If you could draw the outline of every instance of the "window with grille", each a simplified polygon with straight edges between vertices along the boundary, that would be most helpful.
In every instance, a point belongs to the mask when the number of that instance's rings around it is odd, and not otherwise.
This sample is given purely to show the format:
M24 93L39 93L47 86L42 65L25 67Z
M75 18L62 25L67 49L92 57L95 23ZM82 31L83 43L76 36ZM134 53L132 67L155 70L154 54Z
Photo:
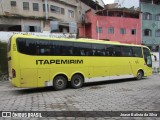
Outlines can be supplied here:
M29 10L29 2L23 2L23 10Z
M96 27L96 32L98 33L102 33L102 27Z
M114 28L113 27L109 27L108 30L109 35L110 34L114 34Z
M144 36L151 36L152 34L151 35L152 31L149 29L145 29L144 32Z
M152 14L148 13L143 13L143 20L152 20Z
M16 7L16 1L11 1L11 7Z
M156 32L156 37L160 37L160 29L156 30L155 34Z
M68 15L70 18L74 18L74 11L70 10L68 10Z
M37 3L33 3L33 11L39 11L39 4Z
M159 21L160 21L160 14L157 14L155 17L156 20Z
M126 34L126 29L124 28L120 28L120 34Z

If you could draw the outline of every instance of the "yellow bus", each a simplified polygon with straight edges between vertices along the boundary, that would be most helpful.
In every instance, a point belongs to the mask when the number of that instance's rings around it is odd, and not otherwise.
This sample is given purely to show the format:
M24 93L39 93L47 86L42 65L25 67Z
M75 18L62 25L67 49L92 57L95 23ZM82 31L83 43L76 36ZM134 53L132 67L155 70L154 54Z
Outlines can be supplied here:
M38 87L53 86L56 90L60 90L65 89L69 83L73 88L78 88L82 87L84 83L111 80L119 79L132 78L140 79L144 77L152 75L152 65L151 54L149 48L145 46L139 45L123 44L116 42L105 41L101 40L81 39L53 38L37 37L37 36L17 34L12 36L9 41L8 46L8 60L9 72L10 80L13 85L17 87L22 87L29 88Z

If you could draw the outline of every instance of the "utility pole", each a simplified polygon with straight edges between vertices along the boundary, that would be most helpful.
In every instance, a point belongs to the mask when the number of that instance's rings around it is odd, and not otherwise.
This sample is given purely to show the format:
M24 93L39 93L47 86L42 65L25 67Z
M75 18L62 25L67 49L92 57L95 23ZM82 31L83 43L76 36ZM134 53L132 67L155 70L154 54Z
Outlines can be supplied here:
M46 21L48 20L48 0L45 0L45 9Z
M3 0L0 0L1 7L2 13L3 14L4 14L3 5Z
M96 26L97 32L97 38L99 41L99 31L100 33L99 26L99 22L97 18L97 28Z
M160 72L160 44L159 46L159 74Z

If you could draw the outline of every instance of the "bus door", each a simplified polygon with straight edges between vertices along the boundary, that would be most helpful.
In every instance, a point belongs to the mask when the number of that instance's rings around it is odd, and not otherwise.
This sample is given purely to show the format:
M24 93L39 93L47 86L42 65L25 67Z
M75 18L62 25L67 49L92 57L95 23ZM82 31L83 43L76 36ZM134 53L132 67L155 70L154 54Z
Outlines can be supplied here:
M145 62L144 65L144 76L148 76L152 74L152 63L151 54L149 50L150 49L144 48L143 48L144 62Z
M130 60L129 59L131 70L132 68L132 73L134 76L137 75L138 70L143 68L142 64L144 63L142 63L143 61L142 49L143 48L134 46L130 48L132 48L132 56Z

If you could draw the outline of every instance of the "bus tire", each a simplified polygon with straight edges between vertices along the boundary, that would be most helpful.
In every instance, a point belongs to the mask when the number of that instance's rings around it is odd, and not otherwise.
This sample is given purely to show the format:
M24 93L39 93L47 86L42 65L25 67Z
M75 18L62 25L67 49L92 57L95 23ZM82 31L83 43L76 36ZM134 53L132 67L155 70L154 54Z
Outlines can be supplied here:
M67 84L67 79L63 76L57 76L53 81L53 86L55 90L62 90L66 88Z
M74 75L71 79L71 87L75 89L81 88L82 87L84 82L84 78L82 76L78 74Z
M137 73L136 79L139 80L141 80L143 76L143 71L141 70L140 69Z

